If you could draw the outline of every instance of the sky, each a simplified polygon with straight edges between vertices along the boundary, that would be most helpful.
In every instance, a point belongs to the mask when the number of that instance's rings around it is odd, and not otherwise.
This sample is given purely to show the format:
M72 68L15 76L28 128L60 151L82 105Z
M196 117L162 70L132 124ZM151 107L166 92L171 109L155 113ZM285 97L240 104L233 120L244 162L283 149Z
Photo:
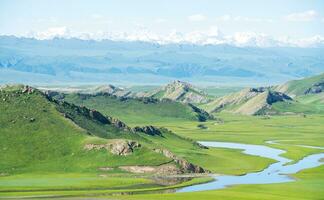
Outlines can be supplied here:
M82 39L105 39L153 41L163 43L186 42L206 44L231 43L237 45L254 45L261 46L284 45L310 46L324 43L324 1L320 0L229 0L222 1L214 0L89 0L0 0L0 35L11 35L33 37L39 39L50 39L54 37L78 37Z

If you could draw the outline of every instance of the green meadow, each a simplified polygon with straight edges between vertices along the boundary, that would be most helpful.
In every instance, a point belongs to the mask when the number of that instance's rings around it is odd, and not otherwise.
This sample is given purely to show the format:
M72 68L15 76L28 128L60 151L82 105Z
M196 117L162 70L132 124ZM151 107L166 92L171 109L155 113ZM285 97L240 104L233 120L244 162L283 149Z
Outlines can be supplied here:
M275 103L272 107L283 112L278 115L251 116L234 114L225 111L213 113L213 117L203 122L198 120L201 114L187 104L173 101L147 101L150 99L119 98L109 95L89 95L69 94L64 97L64 101L58 101L47 97L37 90L29 94L21 92L21 86L8 88L0 92L0 131L0 198L59 198L68 197L81 198L134 199L173 199L177 200L198 199L287 199L321 199L324 195L324 166L304 170L292 175L294 182L275 184L237 185L218 190L186 193L174 193L176 188L213 181L209 174L195 175L170 184L161 184L153 174L139 174L122 170L119 166L151 166L156 167L173 162L173 160L154 151L154 149L168 149L177 156L214 174L241 175L262 170L276 161L262 157L247 155L238 150L223 148L202 148L195 141L218 141L265 145L287 151L282 156L296 162L308 155L324 152L324 150L299 146L304 145L324 147L324 114L321 94L300 96L292 103ZM140 143L142 147L125 156L115 155L106 150L86 151L83 146L90 144L102 145L113 139L133 140ZM153 135L131 131L132 127L149 125L161 128L162 135ZM102 117L95 117L91 113L93 109L105 115L121 120L127 128L103 122ZM100 168L109 168L109 170L100 170ZM178 178L172 175L168 178ZM274 140L275 144L268 143Z

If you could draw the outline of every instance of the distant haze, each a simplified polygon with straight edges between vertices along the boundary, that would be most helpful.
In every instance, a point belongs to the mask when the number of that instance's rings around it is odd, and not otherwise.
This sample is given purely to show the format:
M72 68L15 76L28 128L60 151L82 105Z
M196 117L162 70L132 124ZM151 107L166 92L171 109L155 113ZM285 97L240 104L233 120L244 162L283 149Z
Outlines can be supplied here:
M318 74L324 71L324 48L293 48L275 47L269 48L247 47L238 47L230 45L207 45L177 44L161 45L149 42L119 42L107 40L100 41L72 39L62 39L56 38L49 40L40 40L12 37L0 36L0 83L57 84L96 84L109 83L113 84L152 85L163 84L177 79L201 85L229 85L238 86L267 85L281 83L290 80Z

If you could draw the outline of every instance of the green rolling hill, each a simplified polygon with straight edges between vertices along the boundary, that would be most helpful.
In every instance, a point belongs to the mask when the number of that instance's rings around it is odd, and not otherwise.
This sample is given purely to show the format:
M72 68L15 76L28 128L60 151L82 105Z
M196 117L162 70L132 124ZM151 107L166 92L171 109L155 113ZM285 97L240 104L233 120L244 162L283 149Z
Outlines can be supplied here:
M208 113L189 103L183 103L165 99L163 100L159 100L149 97L136 98L126 97L119 97L106 93L89 94L71 93L63 94L53 92L53 98L63 100L74 104L88 107L99 111L105 114L121 119L121 120L131 124L150 124L154 122L165 121L194 120L192 121L205 121L211 117Z
M324 73L316 76L309 77L304 79L289 81L287 83L277 86L272 87L274 90L281 91L286 93L292 97L294 97L294 103L287 105L283 105L279 103L275 105L275 109L285 112L302 113L309 114L316 113L316 114L320 113L324 113Z
M167 144L174 144L172 152L186 152L183 149L201 152L201 147L190 140L179 137L167 130L150 126L131 128L117 119L104 115L97 111L65 102L55 100L36 89L26 86L7 86L0 89L0 128L1 132L0 137L0 174L38 173L99 172L102 168L120 172L122 166L160 166L159 170L164 170L163 166L167 163L173 173L190 172L194 170L204 171L197 166L193 165L179 157L173 157L167 156L157 150L171 148ZM177 163L176 158L191 167L190 169Z
M323 73L316 76L314 76L298 80L296 80L288 81L287 83L273 87L275 89L274 90L285 93L292 97L302 96L306 94L314 94L319 93L324 91L324 73Z

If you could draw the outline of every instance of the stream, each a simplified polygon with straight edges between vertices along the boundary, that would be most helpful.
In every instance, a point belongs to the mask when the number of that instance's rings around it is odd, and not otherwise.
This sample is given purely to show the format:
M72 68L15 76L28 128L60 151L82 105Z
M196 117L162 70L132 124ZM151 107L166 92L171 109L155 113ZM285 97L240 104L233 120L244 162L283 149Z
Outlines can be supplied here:
M290 182L295 180L288 175L294 174L302 170L319 166L323 164L320 160L324 158L324 153L313 154L305 157L297 162L293 164L287 164L293 160L291 160L281 156L281 154L285 153L286 151L262 145L255 145L235 143L225 142L198 142L201 144L208 147L238 149L242 150L242 153L250 155L259 156L276 160L277 162L270 165L262 171L249 173L241 176L227 175L222 175L214 176L214 180L210 182L186 187L177 190L177 192L186 192L201 191L221 189L227 187L234 185L243 184L262 184L277 183ZM308 146L304 145L299 145L304 147L318 149L323 149L323 147ZM277 142L271 141L266 142L272 144Z

